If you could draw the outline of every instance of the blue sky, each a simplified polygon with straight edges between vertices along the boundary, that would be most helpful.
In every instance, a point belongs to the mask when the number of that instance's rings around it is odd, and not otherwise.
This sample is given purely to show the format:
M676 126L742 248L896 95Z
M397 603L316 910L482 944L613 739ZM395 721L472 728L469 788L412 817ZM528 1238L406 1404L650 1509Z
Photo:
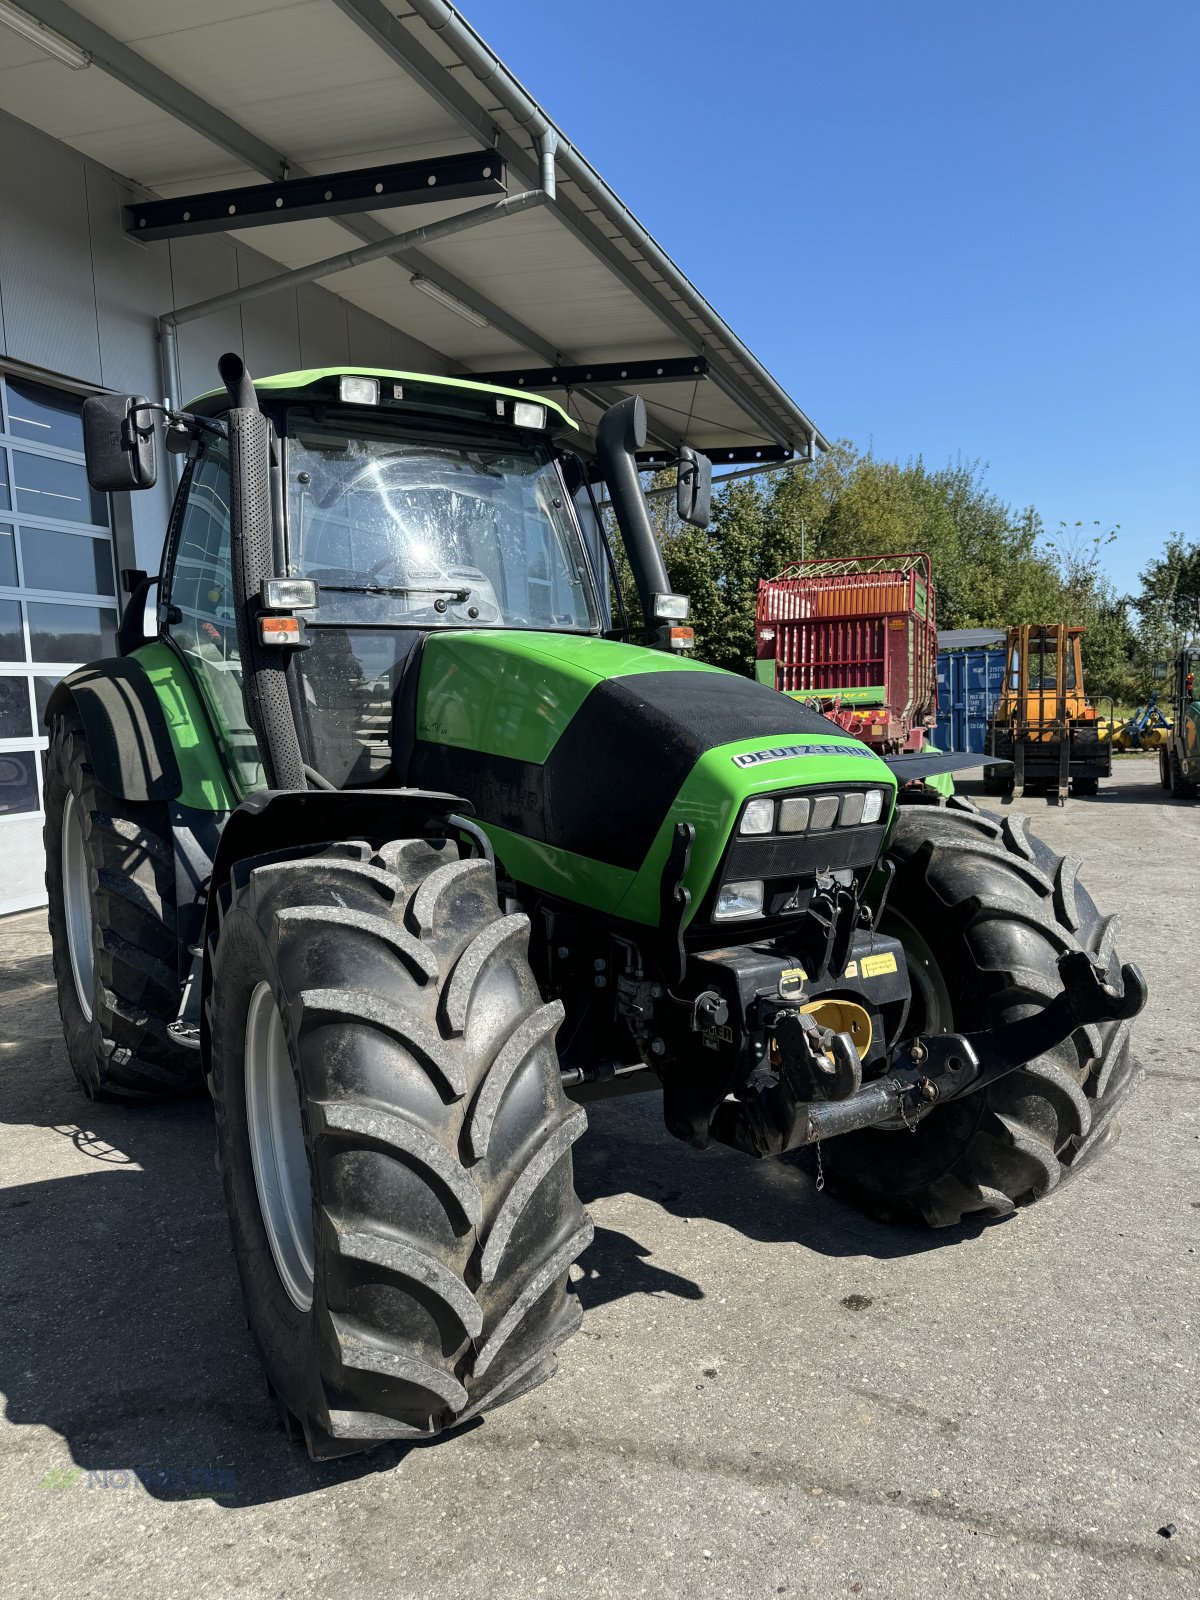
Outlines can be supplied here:
M458 0L465 15L750 347L829 436L845 436L885 457L983 460L992 489L1016 506L1035 504L1052 531L1060 519L1122 525L1119 540L1104 553L1111 576L1126 590L1172 529L1200 539L1200 4L1195 0L1087 0L846 0L822 7L772 0Z

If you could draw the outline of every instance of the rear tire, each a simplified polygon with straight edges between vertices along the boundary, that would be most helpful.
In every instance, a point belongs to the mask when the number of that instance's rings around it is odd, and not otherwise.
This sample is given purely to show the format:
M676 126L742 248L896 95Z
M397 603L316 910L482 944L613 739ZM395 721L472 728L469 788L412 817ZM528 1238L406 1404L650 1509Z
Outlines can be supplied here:
M421 1440L521 1394L554 1372L557 1347L579 1326L580 1308L568 1285L568 1268L590 1241L593 1229L574 1191L571 1150L587 1119L564 1098L554 1040L562 1007L543 1003L527 961L528 919L501 913L492 867L481 859L462 860L446 841L411 840L381 848L346 843L303 858L265 858L241 864L219 893L210 1008L212 1084L225 1195L248 1318L286 1427L302 1434L316 1459L372 1448L387 1440ZM288 1227L271 1222L269 1165L256 1138L259 1070L254 1017L268 1003L276 1013L301 1176Z
M1188 799L1195 797L1196 786L1184 775L1178 753L1175 749L1171 749L1169 769L1170 773L1170 791L1173 798Z
M1070 780L1070 794L1077 797L1093 797L1097 795L1099 790L1099 780L1097 776L1076 776Z
M1027 831L1026 817L1018 813L997 821L959 798L940 809L899 810L889 853L897 868L888 903L893 932L906 944L915 1000L905 1031L974 1031L1000 1025L1038 1011L1061 990L1056 959L1067 950L1085 949L1108 970L1110 981L1119 978L1115 917L1102 917L1077 879L1078 859L1059 857ZM841 1190L877 1215L892 1218L918 1217L935 1226L952 1225L975 1213L1002 1216L1047 1194L1114 1141L1115 1112L1143 1075L1130 1053L1128 1021L1083 1027L1059 1046L984 1090L936 1108L912 1132L869 1129L828 1141L824 1163Z
M135 1100L189 1092L201 1086L200 1054L174 1041L167 1029L179 1012L181 996L175 926L175 861L170 818L166 805L119 800L96 781L83 725L73 717L57 716L51 726L46 768L45 822L46 882L55 979L68 1054L75 1075L88 1096Z
M1172 780L1170 760L1170 754L1166 746L1161 746L1158 752L1159 772L1160 784L1163 790L1170 791L1172 784Z

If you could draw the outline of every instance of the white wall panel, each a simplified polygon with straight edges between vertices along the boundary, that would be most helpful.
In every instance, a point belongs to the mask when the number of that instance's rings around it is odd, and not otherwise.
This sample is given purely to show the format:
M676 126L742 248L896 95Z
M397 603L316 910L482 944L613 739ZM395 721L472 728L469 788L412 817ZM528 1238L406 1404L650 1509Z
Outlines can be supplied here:
M302 368L335 365L348 362L347 308L344 302L314 285L303 285L297 291L300 344L300 364Z
M0 352L60 378L161 398L164 391L157 331L159 314L267 277L281 269L253 249L216 234L143 246L126 238L121 207L140 192L78 153L12 117L0 112ZM352 362L434 372L449 371L448 360L315 283L181 326L178 337L183 394L182 402L217 385L216 360L227 349L241 352L253 374ZM132 496L117 521L132 528L137 565L157 570L172 492L171 462L163 459L157 489Z
M237 251L220 235L202 235L190 239L169 241L171 261L174 307L182 307L238 288ZM224 351L242 351L242 327L239 309L234 307L178 327L178 343L182 393L174 399L183 403L219 385L215 362Z
M16 121L6 121L0 151L0 276L3 285L8 356L93 382L100 382L100 361L83 160Z
M143 392L156 399L162 398L162 381L158 374L158 342L154 316L171 302L171 260L167 243L139 245L124 234L122 208L138 197L97 168L88 167L86 177L102 379L104 386L117 391Z
M243 357L252 376L297 370L301 364L296 291L290 289L250 302L241 309ZM278 274L279 267L246 250L237 250L239 286L243 287Z

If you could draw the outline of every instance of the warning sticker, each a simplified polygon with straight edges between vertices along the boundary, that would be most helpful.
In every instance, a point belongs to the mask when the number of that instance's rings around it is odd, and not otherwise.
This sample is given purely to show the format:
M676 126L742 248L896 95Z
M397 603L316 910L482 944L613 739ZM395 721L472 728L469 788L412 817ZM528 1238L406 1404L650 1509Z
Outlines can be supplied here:
M864 957L861 961L862 977L868 978L897 972L897 963L895 955L889 951Z

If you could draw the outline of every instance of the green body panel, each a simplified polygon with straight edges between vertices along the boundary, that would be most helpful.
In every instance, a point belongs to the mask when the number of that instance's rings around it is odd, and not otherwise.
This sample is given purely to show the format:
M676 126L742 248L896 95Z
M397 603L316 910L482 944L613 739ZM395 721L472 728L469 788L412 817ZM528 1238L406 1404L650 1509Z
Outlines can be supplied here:
M941 773L925 779L925 786L949 798L956 792L952 773ZM922 747L922 753L940 753L939 748L927 739Z
M182 782L179 803L198 810L225 812L235 809L240 799L231 784L194 684L178 656L165 643L153 642L134 652L134 657L141 664L154 688L163 711Z
M652 924L659 922L659 890L676 823L690 822L696 826L696 838L684 885L693 895L688 921L694 916L717 871L735 821L745 800L758 795L810 786L877 782L888 790L893 804L897 782L885 763L871 752L866 760L862 743L848 736L836 737L787 735L787 744L820 746L819 753L773 761L760 768L738 768L732 757L764 748L768 744L761 737L719 746L702 755L685 781L643 865L616 909L619 915L631 921ZM847 747L846 756L825 753L835 744Z
M496 824L482 822L482 826L507 870L519 881L532 884L558 896L603 913L614 914L635 878L634 873L611 864L594 860L544 842L526 837ZM658 922L657 906L651 922Z
M608 678L663 671L715 672L719 669L639 646L617 643L590 636L530 631L481 630L430 634L425 643L421 667L417 736L426 740L539 763L544 762L558 738L596 683Z
M467 379L378 368L346 365L319 369L303 369L255 380L255 391L277 397L283 392L294 393L297 399L303 398L304 391L328 379L343 376L364 376L383 380L418 383L472 391L542 404L573 432L579 432L578 425L559 404L543 395L531 391L479 383ZM195 409L203 402L218 396L224 391L210 390L190 401L188 409Z
M897 783L885 763L849 735L781 733L776 741L762 736L719 746L701 755L684 781L645 858L636 872L595 860L484 821L484 827L509 872L519 880L598 911L648 925L658 924L660 883L677 821L693 823L697 835L685 884L691 892L693 916L716 873L742 803L755 795L815 785L876 782L893 794ZM417 736L426 741L542 765L596 683L651 672L708 673L717 683L735 678L723 670L642 647L571 634L481 630L431 634L425 642L418 689ZM749 768L736 767L733 757L785 744L820 747L817 753L780 759ZM633 781L637 775L616 771L613 783ZM847 754L829 753L832 746L845 747Z

